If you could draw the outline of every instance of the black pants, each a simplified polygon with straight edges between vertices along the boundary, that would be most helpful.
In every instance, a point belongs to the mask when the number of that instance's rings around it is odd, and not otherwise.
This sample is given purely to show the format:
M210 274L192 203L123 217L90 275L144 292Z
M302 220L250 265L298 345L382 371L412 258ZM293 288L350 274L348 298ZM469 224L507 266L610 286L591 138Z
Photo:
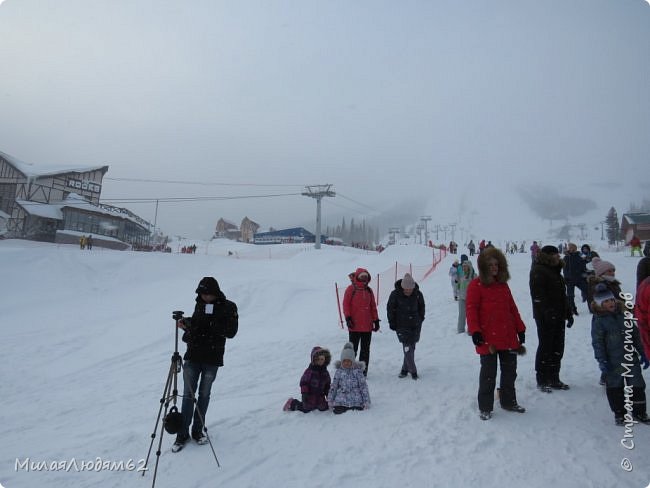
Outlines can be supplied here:
M369 363L370 351L370 347L372 336L372 332L361 332L349 331L349 341L353 343L355 355L359 349L359 343L361 346L360 352L358 354L358 359L365 362L364 376L367 372Z
M290 405L290 410L293 411L300 411L304 413L308 413L312 411L314 409L306 409L304 406L303 402L300 401L294 398ZM324 408L318 408L319 411L324 411L328 410L327 404L326 406L325 404Z
M492 411L494 404L494 393L496 385L497 363L497 356L500 363L501 370L500 381L500 402L502 406L509 406L517 404L514 382L517 376L516 370L517 366L517 354L513 351L499 351L495 354L480 355L480 361L481 367L479 381L478 402L480 411Z
M364 409L361 407L357 407L335 406L333 409L333 413L338 415L343 413L349 410L356 410L360 411Z
M573 310L576 310L575 301L574 299L575 295L575 289L576 287L580 290L581 294L581 298L584 303L587 299L587 284L585 280L580 282L567 282L566 285L567 299L569 303Z
M624 387L616 388L607 388L606 390L608 401L611 409L615 416L624 416L626 412L625 407ZM633 387L633 394L632 396L633 406L632 415L640 415L646 413L646 401L645 388L641 387Z
M559 376L565 345L565 327L564 320L542 320L536 319L538 342L538 346L535 361L536 376L538 385L548 385L560 381Z

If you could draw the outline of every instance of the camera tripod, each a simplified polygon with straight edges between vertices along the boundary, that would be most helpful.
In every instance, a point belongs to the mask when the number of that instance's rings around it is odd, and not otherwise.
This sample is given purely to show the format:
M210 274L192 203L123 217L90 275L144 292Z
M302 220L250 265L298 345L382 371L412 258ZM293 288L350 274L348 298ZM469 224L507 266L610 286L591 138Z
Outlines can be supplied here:
M145 462L142 474L145 475L159 425L161 423L160 433L156 453L156 459L153 474L152 488L156 487L155 486L157 472L161 451L162 442L165 431L171 434L177 434L183 427L182 415L176 406L178 397L185 398L185 395L178 395L177 381L178 373L183 372L183 361L181 356L178 351L178 328L176 325L177 321L183 318L183 311L174 311L172 315L175 322L175 347L165 385L155 425L151 437L151 442ZM206 427L204 416L197 405L197 401L194 390L190 387L190 396L194 406L193 411L197 413L202 425L203 432L204 432L209 444L217 466L220 467L220 465ZM163 419L162 424L161 421L161 414ZM170 403L173 404L170 410Z

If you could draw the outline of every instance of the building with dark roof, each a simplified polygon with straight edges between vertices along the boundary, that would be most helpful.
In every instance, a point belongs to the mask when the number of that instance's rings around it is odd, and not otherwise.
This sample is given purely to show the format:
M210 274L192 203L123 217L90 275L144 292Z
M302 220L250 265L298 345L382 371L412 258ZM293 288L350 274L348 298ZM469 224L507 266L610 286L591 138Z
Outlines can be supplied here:
M640 213L627 213L622 215L621 230L621 235L626 242L630 241L632 237L636 235L640 240L650 240L650 213L644 212Z
M79 235L92 234L95 246L125 248L131 245L146 245L150 237L151 224L128 210L100 203L103 178L109 166L69 167L45 168L26 163L0 151L0 211L9 216L6 220L6 237L20 238L52 242L79 242Z

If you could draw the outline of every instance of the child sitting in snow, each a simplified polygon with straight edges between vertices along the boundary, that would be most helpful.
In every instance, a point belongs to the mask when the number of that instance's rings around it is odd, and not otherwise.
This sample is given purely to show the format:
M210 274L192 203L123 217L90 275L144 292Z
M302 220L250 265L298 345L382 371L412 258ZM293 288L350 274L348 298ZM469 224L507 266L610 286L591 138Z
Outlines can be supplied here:
M370 398L366 379L363 373L366 364L362 361L355 361L355 354L352 342L347 342L341 353L341 360L335 362L336 371L332 383L327 399L335 414L340 414L350 410L363 410L370 407Z
M304 413L317 409L321 411L328 410L327 395L330 389L331 382L331 378L327 368L331 360L331 355L329 350L316 346L311 350L311 362L303 374L300 381L301 397L302 401L290 397L285 404L283 410L286 411L293 411L298 410Z

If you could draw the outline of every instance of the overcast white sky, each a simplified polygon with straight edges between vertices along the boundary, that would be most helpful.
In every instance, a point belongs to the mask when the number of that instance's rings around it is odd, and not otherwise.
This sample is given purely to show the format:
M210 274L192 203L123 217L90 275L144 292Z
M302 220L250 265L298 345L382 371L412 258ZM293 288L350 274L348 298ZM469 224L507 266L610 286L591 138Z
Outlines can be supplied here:
M305 184L331 183L342 196L324 201L324 224L337 222L341 212L357 218L395 207L431 214L435 222L459 221L499 229L498 224L532 216L516 188L531 184L562 195L594 198L602 215L614 204L622 214L630 203L650 194L650 6L644 0L293 1L277 0L181 1L140 0L6 0L0 7L0 150L24 161L40 164L109 165L102 198L224 196L299 193ZM315 217L315 203L303 196L159 205L158 223L166 233L208 237L220 216L239 221L245 214L265 227L308 223ZM282 186L231 186L136 183L110 179L124 178ZM154 204L123 204L153 222Z

